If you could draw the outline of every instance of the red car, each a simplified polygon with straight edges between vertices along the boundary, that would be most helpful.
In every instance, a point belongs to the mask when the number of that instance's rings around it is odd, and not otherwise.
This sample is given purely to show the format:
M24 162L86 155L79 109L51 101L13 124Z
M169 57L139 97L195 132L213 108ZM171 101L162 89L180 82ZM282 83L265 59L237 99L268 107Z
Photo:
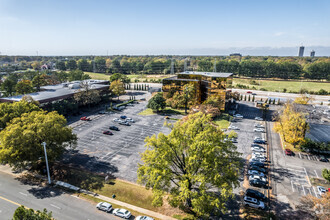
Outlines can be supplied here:
M80 120L86 121L90 121L92 120L88 117L84 116L85 117L81 117Z
M251 91L247 91L248 95L249 94L253 93Z
M289 156L291 156L295 154L289 149L285 149L285 154Z
M103 134L109 135L113 135L114 134L110 131L103 131Z

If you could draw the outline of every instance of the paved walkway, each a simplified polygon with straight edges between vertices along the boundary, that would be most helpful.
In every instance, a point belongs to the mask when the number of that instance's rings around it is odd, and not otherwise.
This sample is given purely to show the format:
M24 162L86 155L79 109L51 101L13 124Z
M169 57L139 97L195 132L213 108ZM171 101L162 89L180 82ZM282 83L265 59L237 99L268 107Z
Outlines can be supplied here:
M123 202L119 201L115 199L111 198L101 195L96 195L95 197L100 199L111 203L114 204L125 207L130 210L133 210L142 214L152 217L164 220L175 220L175 219L169 216L163 215L159 213L142 208ZM17 173L13 173L11 168L7 165L0 165L0 172L3 172L17 177L18 176L22 174L18 172ZM42 178L46 180L46 177L42 177Z

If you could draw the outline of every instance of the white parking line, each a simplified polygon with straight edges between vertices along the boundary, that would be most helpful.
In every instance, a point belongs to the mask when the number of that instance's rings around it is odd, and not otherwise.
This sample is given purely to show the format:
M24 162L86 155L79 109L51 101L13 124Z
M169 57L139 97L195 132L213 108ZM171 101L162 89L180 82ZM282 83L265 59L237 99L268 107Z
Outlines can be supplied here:
M318 179L319 177L317 173L315 169L314 171L316 175Z
M294 189L293 182L291 180L292 191L295 192Z
M302 154L298 153L300 157L300 159L302 159L301 155Z
M310 158L308 154L307 155L307 156L310 161Z
M309 177L305 168L304 166L305 173L307 177L310 187L311 185L309 178Z
M304 194L305 196L306 194L303 184L302 186Z
M316 191L314 186L312 187L316 197L318 198L319 197L317 193L316 192Z
M57 208L57 209L61 209L61 208L55 205L51 204L50 203L51 206Z
M18 192L22 195L27 196L27 194L20 192Z

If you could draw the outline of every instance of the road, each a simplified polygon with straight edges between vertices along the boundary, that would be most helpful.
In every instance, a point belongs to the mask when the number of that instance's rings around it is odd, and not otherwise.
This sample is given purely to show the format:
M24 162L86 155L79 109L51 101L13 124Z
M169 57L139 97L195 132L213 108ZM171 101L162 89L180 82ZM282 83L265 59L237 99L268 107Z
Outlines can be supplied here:
M73 196L55 188L46 187L42 187L35 185L24 184L11 175L1 172L0 173L0 219L11 219L15 210L18 206L23 205L29 208L33 208L35 210L42 210L45 208L53 213L53 217L56 219L67 220L84 220L82 219L88 220L119 219L111 214L100 211L95 208L95 204Z

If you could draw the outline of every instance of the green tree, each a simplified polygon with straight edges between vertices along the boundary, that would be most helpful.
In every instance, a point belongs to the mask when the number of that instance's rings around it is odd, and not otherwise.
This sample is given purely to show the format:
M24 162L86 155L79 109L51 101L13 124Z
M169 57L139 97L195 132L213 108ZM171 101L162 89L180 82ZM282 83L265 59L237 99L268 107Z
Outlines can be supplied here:
M45 208L42 213L40 210L35 211L32 209L27 209L23 206L21 206L17 208L14 213L13 218L12 220L54 220L54 218L52 218L52 212L48 212Z
M119 96L125 94L124 82L123 84L123 82L119 80L114 80L116 81L111 82L110 86L110 90L113 95L118 96L118 100L119 100Z
M66 66L64 61L58 61L56 64L56 68L59 70L64 71L66 70Z
M7 123L11 121L12 119L17 117L21 117L22 114L27 113L34 111L39 111L41 110L36 104L32 102L24 101L25 100L23 96L23 98L24 100L18 102L10 103L0 103L0 128L3 129L5 128Z
M114 82L113 81L119 80L125 84L128 84L130 81L130 79L126 76L120 73L115 73L111 75L110 78L110 82Z
M234 144L224 141L224 136L220 129L214 127L211 123L211 116L200 112L189 116L184 121L180 121L173 125L171 133L167 136L162 133L145 138L147 150L141 154L143 164L139 164L138 173L138 182L144 184L147 189L151 188L153 195L153 205L158 206L162 205L163 200L163 196L169 193L168 199L171 206L175 207L180 206L188 209L198 216L206 216L210 213L218 213L226 211L226 202L232 195L232 189L240 185L238 179L240 164L239 159L240 153L237 152Z
M80 59L79 61L78 59L77 65L78 69L82 71L89 71L91 70L91 66L90 65L86 59Z
M22 80L18 82L15 87L17 95L18 94L25 94L33 92L33 88L32 83L30 80Z
M89 75L84 73L83 71L79 70L73 70L69 72L68 76L68 80L71 81L83 80L90 79L90 76Z
M40 91L40 87L46 85L46 82L43 75L39 75L39 74L35 76L32 80L32 86L36 88L36 91Z
M76 70L77 68L77 64L75 60L71 59L72 60L67 61L66 65L66 69L71 70Z
M330 169L323 168L325 169L322 170L322 175L324 179L326 179L330 184Z
M166 101L164 97L163 98L163 93L158 93L152 97L148 102L147 108L151 108L154 111L159 112L159 110L163 110L166 106Z
M82 106L88 105L89 108L91 104L96 104L100 102L101 101L100 92L97 90L91 90L88 84L89 83L81 83L81 89L80 89L74 94L74 98L79 105L84 105Z
M1 85L1 87L4 92L4 96L12 96L14 94L15 90L16 82L12 80L7 78Z
M186 84L183 88L182 95L182 97L184 101L185 105L185 112L187 115L187 110L189 102L190 103L194 103L196 97L195 94L195 89L194 85L190 84Z
M94 61L95 63L96 71L101 73L105 73L106 71L106 60L104 58L100 57L96 57Z
M47 145L47 151L48 161L52 163L61 157L67 147L73 147L77 139L76 135L72 133L72 129L66 125L67 122L64 116L60 115L56 112L34 111L33 112L25 113L19 117L12 119L0 133L0 161L8 163L11 166L18 168L24 167L28 164L35 168L41 157L44 164L44 152L41 143L46 141Z

